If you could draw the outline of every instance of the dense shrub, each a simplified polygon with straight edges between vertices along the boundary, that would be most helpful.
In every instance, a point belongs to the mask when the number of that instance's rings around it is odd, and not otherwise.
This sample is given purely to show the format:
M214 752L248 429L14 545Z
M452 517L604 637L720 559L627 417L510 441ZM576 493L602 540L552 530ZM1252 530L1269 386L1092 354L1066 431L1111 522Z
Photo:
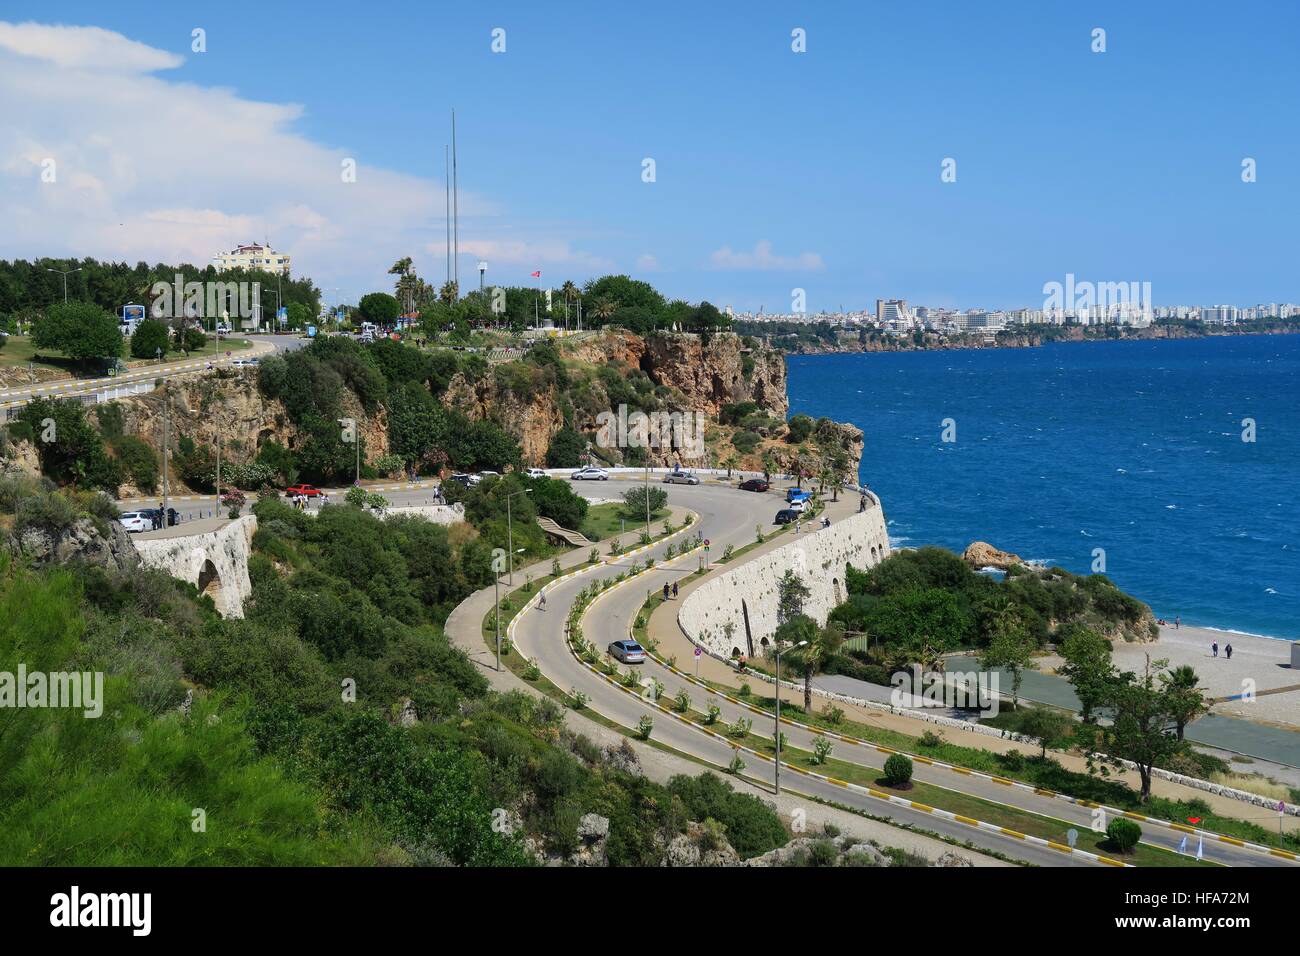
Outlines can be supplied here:
M902 754L891 754L884 763L884 781L891 786L901 786L910 782L913 770L913 764L910 758Z
M1137 823L1127 818L1117 817L1108 824L1106 832L1113 851L1119 853L1128 853L1136 846L1141 837L1141 828Z

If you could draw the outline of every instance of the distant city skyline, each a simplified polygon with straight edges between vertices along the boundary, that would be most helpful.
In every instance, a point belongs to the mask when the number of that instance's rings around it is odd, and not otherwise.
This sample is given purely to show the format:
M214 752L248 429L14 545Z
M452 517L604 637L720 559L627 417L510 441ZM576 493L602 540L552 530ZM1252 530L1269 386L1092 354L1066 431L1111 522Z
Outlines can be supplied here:
M974 302L989 310L1035 307L1042 284L1070 273L1098 282L1147 281L1162 302L1280 302L1288 297L1300 188L1294 115L1300 70L1289 49L1300 15L1292 6L1101 2L1082 10L1026 2L800 10L771 1L736 8L664 3L648 10L575 3L545 10L519 3L445 14L405 1L379 12L327 0L311 18L287 8L258 7L254 28L243 8L150 9L12 0L0 25L0 90L7 112L0 138L0 201L9 216L0 258L66 257L203 264L242 244L266 241L320 286L347 300L393 284L387 268L408 255L423 278L440 285L446 269L444 150L457 109L460 189L459 274L467 284L487 261L487 283L578 282L613 271L647 280L672 297L788 313L799 289L809 312L873 308L876 298L895 297L952 310ZM792 32L802 30L807 52L795 52Z

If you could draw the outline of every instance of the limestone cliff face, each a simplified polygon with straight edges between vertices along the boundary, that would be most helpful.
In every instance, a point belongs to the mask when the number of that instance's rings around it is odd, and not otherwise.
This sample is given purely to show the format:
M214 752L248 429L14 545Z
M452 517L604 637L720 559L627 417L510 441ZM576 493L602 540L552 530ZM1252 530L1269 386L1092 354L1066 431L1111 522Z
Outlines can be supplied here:
M747 348L740 336L727 331L706 337L690 333L662 333L644 338L623 330L611 330L577 344L570 353L581 361L596 364L618 363L643 370L654 383L676 389L685 398L690 409L704 411L715 417L724 404L754 401L763 410L784 420L788 413L785 364L781 352L765 347Z
M169 428L173 450L182 434L199 444L215 448L220 437L223 460L234 464L253 461L262 445L272 440L292 450L298 447L302 437L280 401L265 398L258 389L254 371L232 372L215 372L171 381L168 389L119 399L125 433L137 435L157 449L163 448L163 402L169 402ZM389 452L386 414L383 408L368 416L350 389L342 390L342 415L356 419L368 461ZM172 475L173 493L185 487L176 474ZM123 485L121 495L128 498L135 490Z
M765 348L746 349L740 337L732 333L723 333L704 338L696 334L680 333L654 336L646 340L639 366L657 383L678 389L692 402L694 409L705 411L715 417L725 404L753 401L762 409L784 421L788 413L785 364L780 354Z
M564 419L558 404L554 386L548 386L524 398L503 386L494 375L484 375L476 381L471 381L462 373L456 373L452 378L443 399L448 406L458 410L474 421L491 420L496 422L519 442L525 464L541 466L552 437L563 427Z

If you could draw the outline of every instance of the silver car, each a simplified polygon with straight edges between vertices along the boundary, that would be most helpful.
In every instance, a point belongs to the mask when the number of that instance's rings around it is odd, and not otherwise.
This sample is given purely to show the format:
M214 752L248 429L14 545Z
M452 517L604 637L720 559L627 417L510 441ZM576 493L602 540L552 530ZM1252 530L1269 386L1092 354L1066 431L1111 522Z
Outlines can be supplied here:
M665 475L663 483L698 485L701 481L695 474L682 471L675 470Z

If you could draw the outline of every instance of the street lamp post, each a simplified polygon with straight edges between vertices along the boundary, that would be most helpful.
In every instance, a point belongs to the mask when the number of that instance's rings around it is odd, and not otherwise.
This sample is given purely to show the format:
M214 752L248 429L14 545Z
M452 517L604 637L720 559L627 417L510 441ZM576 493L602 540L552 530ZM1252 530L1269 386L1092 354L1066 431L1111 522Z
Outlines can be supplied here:
M46 270L61 275L63 280L63 300L66 305L68 297L67 290L67 279L68 275L81 271L81 267L65 271L46 267Z
M494 618L496 657L496 670L499 672L501 668L501 641L500 626L499 573L494 570L494 589L495 611ZM518 550L521 554L525 549L521 549Z
M521 494L527 494L531 493L532 489L522 489L524 490L514 492L507 495L508 535L508 542L509 574L508 583L513 585L513 557L514 553L512 537L512 521L511 502L512 498Z
M775 772L774 779L776 795L780 793L779 784L781 749L780 744L781 740L780 723L780 670L781 648L780 642L775 642L776 665L775 718L774 740L775 744ZM796 649L808 645L806 640L794 645Z

